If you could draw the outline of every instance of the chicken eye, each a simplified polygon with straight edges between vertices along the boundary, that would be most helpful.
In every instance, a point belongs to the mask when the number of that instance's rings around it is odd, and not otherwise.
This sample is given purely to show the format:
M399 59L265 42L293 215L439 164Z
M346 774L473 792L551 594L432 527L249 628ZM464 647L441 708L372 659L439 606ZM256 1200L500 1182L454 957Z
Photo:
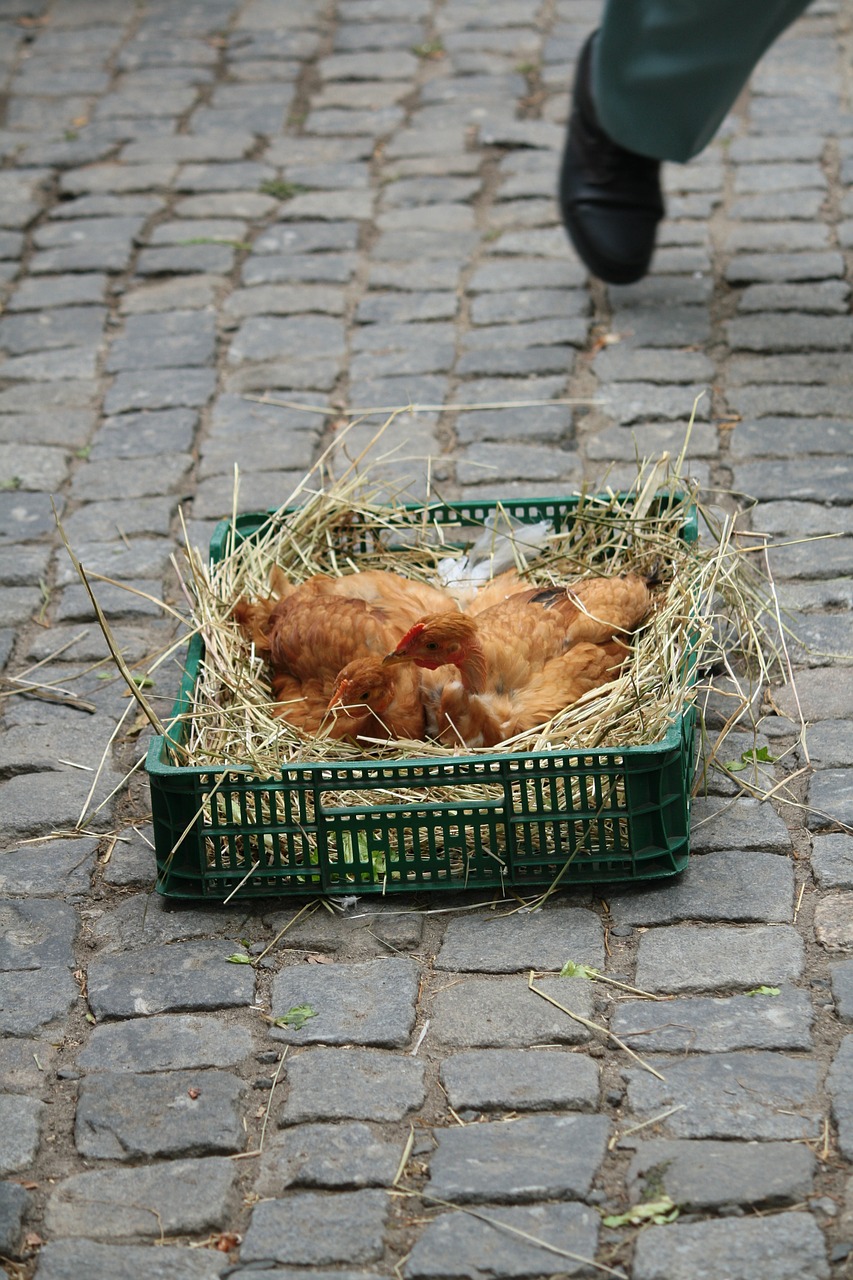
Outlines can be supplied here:
M425 649L434 651L438 649L438 643L434 641L429 641L424 644Z

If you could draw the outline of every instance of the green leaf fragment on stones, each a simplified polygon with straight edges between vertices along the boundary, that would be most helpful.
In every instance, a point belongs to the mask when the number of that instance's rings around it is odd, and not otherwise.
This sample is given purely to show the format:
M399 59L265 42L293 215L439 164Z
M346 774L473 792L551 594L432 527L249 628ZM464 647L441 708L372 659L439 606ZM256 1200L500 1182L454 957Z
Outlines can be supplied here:
M560 971L559 977L578 977L588 979L592 979L599 976L598 971L592 967L570 961L567 961Z
M301 1029L308 1020L318 1016L317 1012L309 1005L293 1006L287 1013L273 1020L272 1025L280 1027L291 1027L295 1030Z
M602 1218L602 1224L607 1227L616 1228L629 1225L640 1226L647 1224L664 1225L675 1221L679 1214L679 1209L669 1196L665 1195L656 1200L634 1206L626 1213L615 1215L607 1215Z
M755 763L775 763L779 758L771 755L766 745L758 749L754 748L744 751L741 755L740 760L732 760L725 762L724 766L727 771L735 773L742 771Z

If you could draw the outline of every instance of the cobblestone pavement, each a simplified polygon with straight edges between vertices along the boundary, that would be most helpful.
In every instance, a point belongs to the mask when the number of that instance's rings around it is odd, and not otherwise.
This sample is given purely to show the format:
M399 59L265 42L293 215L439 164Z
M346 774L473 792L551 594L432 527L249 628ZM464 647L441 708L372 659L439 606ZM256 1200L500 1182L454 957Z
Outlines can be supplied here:
M4 682L0 762L2 1040L0 1070L0 1253L13 1280L246 1277L435 1279L593 1274L590 1258L636 1280L800 1280L853 1275L853 839L853 675L837 657L851 646L853 145L850 0L822 0L771 50L714 145L689 166L667 168L668 214L651 276L636 287L605 289L585 277L558 224L553 196L574 56L600 8L584 0L0 0L0 297L0 657L10 678L51 687L32 697ZM113 762L92 775L127 705L118 680L102 680L103 639L55 528L53 501L77 555L105 581L99 596L131 661L173 634L152 598L179 599L171 565L181 505L199 546L231 505L235 462L244 510L278 505L326 444L326 416L247 400L263 391L316 408L591 399L597 404L417 413L394 425L412 468L451 496L567 493L614 461L613 483L635 476L635 454L679 449L695 395L704 390L690 444L693 473L724 503L740 492L759 499L752 521L775 538L778 588L810 650L797 654L812 770L796 747L799 711L789 688L775 692L760 729L811 808L752 798L722 779L695 806L692 862L680 880L629 893L565 892L537 913L414 911L449 901L361 899L350 912L307 911L255 967L224 963L243 939L258 958L298 910L287 901L172 910L155 894L145 782L119 783L145 743L118 733ZM597 982L548 979L577 1012L607 1025L660 1074L528 992L526 970L557 971L568 958L677 1001L652 1003ZM607 1227L601 1217L668 1195L681 1209L669 1225ZM263 1013L308 1001L330 1012L299 1030L271 1031Z

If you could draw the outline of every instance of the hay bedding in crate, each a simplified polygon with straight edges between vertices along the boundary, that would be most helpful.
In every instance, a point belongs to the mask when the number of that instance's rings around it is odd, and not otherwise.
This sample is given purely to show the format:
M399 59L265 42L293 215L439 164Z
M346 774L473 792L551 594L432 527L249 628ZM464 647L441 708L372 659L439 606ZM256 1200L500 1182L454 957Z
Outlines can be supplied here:
M312 488L308 477L291 501L245 539L236 516L220 534L217 560L188 547L185 589L192 603L192 623L204 646L189 704L168 732L183 745L173 763L212 769L200 817L208 869L259 875L284 860L305 866L304 888L310 892L319 855L309 833L317 817L312 789L282 789L282 780L298 779L300 764L365 761L350 787L323 791L324 811L363 806L369 776L371 805L391 806L398 818L336 835L326 854L340 869L342 883L407 878L411 833L426 802L446 806L443 827L431 831L421 879L467 884L471 825L486 821L489 803L504 796L504 783L489 783L489 762L501 754L565 752L570 772L534 786L521 774L512 782L515 812L560 815L560 822L532 822L525 828L530 854L554 859L544 877L580 850L591 853L626 847L624 784L618 772L619 756L607 758L611 774L596 775L597 749L655 745L689 708L696 697L695 670L701 654L719 661L724 649L721 636L754 653L759 650L756 604L760 583L735 544L731 525L708 526L705 545L683 538L697 501L694 487L666 462L639 465L636 483L628 494L597 489L578 496L572 518L531 548L509 501L490 512L491 535L475 523L462 528L438 501L414 509L404 502L379 501L367 471ZM296 584L316 573L342 574L370 568L388 569L436 584L440 567L466 556L477 538L488 577L510 561L535 585L565 584L591 574L654 571L659 580L653 613L634 638L631 656L615 681L581 700L538 729L486 752L420 741L364 746L305 735L274 716L266 668L230 616L236 599L267 595L274 565ZM386 787L378 777L383 763L420 761L423 767L472 760L471 782L409 787L396 775ZM494 859L503 881L504 851L496 841L480 838L481 855ZM571 814L606 807L610 816L592 824ZM247 795L239 789L252 780L274 780L276 785ZM258 829L285 826L289 834Z

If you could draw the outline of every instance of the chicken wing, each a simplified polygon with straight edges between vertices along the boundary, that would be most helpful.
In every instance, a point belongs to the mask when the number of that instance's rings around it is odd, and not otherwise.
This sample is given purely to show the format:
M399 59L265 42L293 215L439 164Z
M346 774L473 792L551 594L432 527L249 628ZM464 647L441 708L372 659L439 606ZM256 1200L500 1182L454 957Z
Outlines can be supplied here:
M467 692L459 679L448 681L442 691L438 715L438 737L448 745L493 746L544 724L563 710L577 702L583 695L614 680L629 651L623 643L612 640L602 645L581 642L544 665L525 686L509 695L488 691L478 694Z

